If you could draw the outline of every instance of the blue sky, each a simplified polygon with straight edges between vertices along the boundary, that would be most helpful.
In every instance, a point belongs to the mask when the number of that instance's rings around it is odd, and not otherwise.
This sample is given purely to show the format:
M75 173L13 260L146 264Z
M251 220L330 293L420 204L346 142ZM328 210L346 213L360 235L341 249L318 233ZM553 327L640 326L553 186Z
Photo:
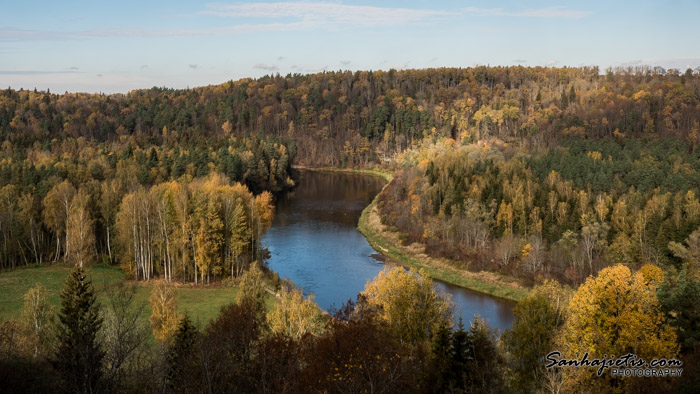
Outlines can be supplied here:
M700 1L694 0L644 1L453 1L449 0L367 1L245 1L223 2L126 0L118 1L64 1L0 0L0 86L54 91L126 92L132 89L160 86L179 88L216 84L229 80L275 73L308 73L326 70L365 70L486 65L563 66L597 65L601 67L645 64L683 70L700 66Z

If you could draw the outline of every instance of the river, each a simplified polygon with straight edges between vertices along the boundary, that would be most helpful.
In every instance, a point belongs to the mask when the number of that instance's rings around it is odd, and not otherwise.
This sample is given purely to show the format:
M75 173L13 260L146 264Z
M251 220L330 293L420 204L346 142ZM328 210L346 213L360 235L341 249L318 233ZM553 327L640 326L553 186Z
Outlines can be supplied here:
M307 294L313 293L318 304L324 309L338 308L349 299L355 299L367 282L375 277L385 266L379 253L372 248L364 237L356 228L360 214L382 188L385 181L378 177L357 174L309 171L299 171L297 188L278 199L274 221L263 242L270 252L269 266L283 278L289 278ZM514 320L512 303L435 280L436 289L450 295L455 305L455 317L461 317L467 327L475 314L481 315L491 327L503 330L509 328Z

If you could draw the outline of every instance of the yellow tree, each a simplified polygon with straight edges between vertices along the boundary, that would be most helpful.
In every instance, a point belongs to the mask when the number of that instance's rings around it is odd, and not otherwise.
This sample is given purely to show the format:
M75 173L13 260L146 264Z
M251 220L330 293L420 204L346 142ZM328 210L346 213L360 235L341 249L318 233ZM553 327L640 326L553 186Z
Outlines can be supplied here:
M252 300L258 309L264 308L265 286L264 274L260 268L258 262L253 262L249 268L241 276L239 280L240 295L239 300L249 299Z
M226 136L230 136L233 126L229 120L226 120L222 125L221 127L225 135Z
M174 270L179 272L183 282L187 280L188 276L188 267L190 267L191 256L190 252L192 243L191 240L192 224L189 205L190 199L188 188L177 182L171 182L166 194L169 206L168 215L170 216L174 226L170 231L170 237L173 247L173 254L176 261Z
M70 258L81 267L92 262L95 257L95 239L93 221L88 211L89 195L82 188L75 197L71 205L68 215L66 227L66 250Z
M231 278L240 275L244 265L241 257L247 246L251 235L246 212L247 202L252 196L246 188L240 184L232 185L226 185L217 188L217 195L221 203L221 217L223 225L224 247L224 253L225 265L229 270Z
M204 283L205 273L208 280L211 268L220 268L221 260L221 248L223 244L223 224L218 213L220 205L214 196L210 196L203 204L205 204L199 218L199 227L195 238L196 248L196 260L200 273L201 282ZM215 270L215 274L221 273Z
M258 218L258 227L257 231L261 234L267 231L271 226L274 214L274 210L273 197L271 193L266 191L255 197L255 210L257 214Z
M407 272L402 268L388 268L380 272L374 281L367 283L362 294L365 298L368 306L377 308L381 317L387 321L399 340L413 343L428 340L436 333L439 327L452 327L452 303L447 297L437 293L433 287L432 280L422 273L411 270Z
M49 304L49 295L46 289L42 285L38 284L26 293L24 297L24 305L21 317L25 330L30 334L25 337L33 349L34 358L43 353L49 353L51 346L51 338L55 312L54 308Z
M676 334L673 328L666 324L657 295L657 288L663 279L663 273L658 267L646 265L633 275L625 265L618 265L601 270L596 278L590 277L575 293L570 302L569 317L563 328L562 340L566 359L579 359L587 352L590 359L602 359L604 355L619 357L631 353L647 361L660 358L669 358L677 354ZM596 369L581 368L571 371L572 384L576 390L610 389L612 385L626 385L626 380L613 383L608 374L602 377L596 376Z
M246 221L244 203L239 200L238 199L232 213L232 217L230 229L229 242L230 254L231 274L233 277L234 271L234 265L239 268L237 274L239 274L242 267L241 260L241 256L246 246L251 235L249 226L248 226Z
M271 193L266 191L257 196L251 201L252 205L252 216L253 220L252 227L253 235L251 242L254 246L253 250L254 254L252 258L256 258L255 252L256 254L255 242L259 242L262 235L270 228L274 214L273 198Z
M163 281L161 281L153 287L149 300L152 311L149 321L155 338L158 342L164 345L169 343L178 327L180 320L180 316L177 311L176 300L176 294L171 286Z
M283 289L280 302L267 316L270 328L274 333L283 334L296 340L301 339L305 334L319 335L323 330L324 324L323 315L319 307L313 300L313 296L305 297L300 289L293 289L289 290Z
M497 225L502 227L504 229L504 233L511 234L513 233L513 220L514 222L513 208L510 203L506 204L505 201L502 201L499 207L497 218Z

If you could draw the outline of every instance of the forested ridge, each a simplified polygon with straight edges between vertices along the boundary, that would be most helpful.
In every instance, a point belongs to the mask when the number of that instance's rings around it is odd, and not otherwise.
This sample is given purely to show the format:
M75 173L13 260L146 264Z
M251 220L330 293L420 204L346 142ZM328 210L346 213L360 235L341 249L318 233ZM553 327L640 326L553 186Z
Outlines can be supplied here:
M66 284L59 314L48 306L46 290L38 286L27 293L21 319L0 322L0 372L17 391L126 392L150 390L168 392L326 392L386 390L390 392L530 392L590 391L691 392L698 378L692 367L700 340L700 281L700 74L644 67L600 71L597 67L567 68L476 67L472 68L341 72L263 77L186 90L156 88L113 95L0 90L0 263L3 268L60 262L78 265ZM406 243L421 243L428 254L448 258L449 264L464 270L490 270L516 277L534 287L515 309L515 325L499 338L477 317L467 328L452 321L449 301L435 292L429 279L401 269L383 271L354 302L326 317L301 292L270 278L260 240L275 214L272 193L292 189L291 164L346 167L387 166L397 173L377 203L382 222ZM600 378L590 369L544 368L543 355L558 348L570 359L589 349L592 357L631 352L646 359L679 357L687 363L684 379ZM126 287L112 293L109 306L96 305L92 286L82 269L101 261L118 264L135 280L159 280L152 293L150 327L155 344L147 343L148 332L134 323L139 310ZM208 325L198 327L174 308L174 283L235 283L241 296ZM275 309L264 310L265 287L281 292ZM89 355L91 362L73 357L77 345Z
M450 68L410 70L326 72L308 75L267 76L259 79L244 79L219 85L183 90L156 88L115 95L68 93L60 95L43 92L4 90L0 96L0 129L3 139L22 149L38 142L82 137L97 141L115 141L127 137L136 139L140 145L176 140L181 143L199 141L229 134L287 137L296 139L299 150L297 158L301 164L316 165L354 164L384 158L392 153L401 151L425 136L436 134L474 142L494 136L527 147L550 146L565 136L611 137L627 134L647 134L667 137L674 136L695 146L698 140L697 120L700 79L697 72L645 67L608 70L602 74L597 67L569 68L475 67L462 69Z
M676 194L695 188L695 179L685 179L695 164L695 148L700 138L698 122L700 78L696 72L644 67L609 70L601 74L597 67L569 68L479 67L472 68L390 71L327 72L309 75L269 76L186 90L155 88L114 95L5 90L0 92L0 183L3 197L0 209L3 246L0 255L4 267L67 256L60 244L66 226L47 216L44 201L51 190L66 179L75 190L84 189L87 217L96 231L95 252L114 260L111 245L116 207L127 192L188 176L201 179L214 170L256 192L284 190L294 184L288 175L292 164L350 166L383 163L424 140L453 139L459 144L485 143L507 156L532 155L525 167L535 172L531 182L543 183L553 170L578 190L585 190L591 202L612 183L621 190L615 175L632 170L623 180L625 192L631 187L642 194L673 182ZM679 140L669 148L679 152L659 162L659 154L629 147L641 138ZM555 213L545 207L542 192L536 197L546 239L551 243L568 229L578 227L569 222L550 232ZM525 228L539 225L522 216L517 223L505 225L524 236L532 233ZM600 140L601 147L571 143L568 155L556 146L577 139ZM666 241L682 242L689 233L685 228L668 239L658 240L656 250ZM575 205L569 191L559 190L557 199L566 200L568 213ZM500 207L501 195L482 194L482 204L492 197ZM597 164L596 171L584 170L591 163ZM497 237L503 233L503 225L498 221ZM681 142L689 145L687 152L678 146ZM452 215L449 201L444 214ZM532 207L531 192L525 205ZM524 209L518 201L514 209Z

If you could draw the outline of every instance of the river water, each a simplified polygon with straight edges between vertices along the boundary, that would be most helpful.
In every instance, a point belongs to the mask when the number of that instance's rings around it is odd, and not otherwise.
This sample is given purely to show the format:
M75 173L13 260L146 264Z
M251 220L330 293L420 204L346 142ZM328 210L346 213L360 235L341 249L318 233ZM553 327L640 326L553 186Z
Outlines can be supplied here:
M308 171L299 171L298 185L293 191L278 199L274 221L263 242L270 252L269 266L283 278L289 278L307 294L313 293L318 304L324 309L338 308L349 299L355 300L357 295L385 266L378 252L374 250L356 228L360 214L382 188L385 181L378 177L356 174ZM466 327L476 313L488 321L490 326L502 330L510 327L514 319L512 303L441 282L435 281L436 289L450 295L455 305L455 317L462 317Z

